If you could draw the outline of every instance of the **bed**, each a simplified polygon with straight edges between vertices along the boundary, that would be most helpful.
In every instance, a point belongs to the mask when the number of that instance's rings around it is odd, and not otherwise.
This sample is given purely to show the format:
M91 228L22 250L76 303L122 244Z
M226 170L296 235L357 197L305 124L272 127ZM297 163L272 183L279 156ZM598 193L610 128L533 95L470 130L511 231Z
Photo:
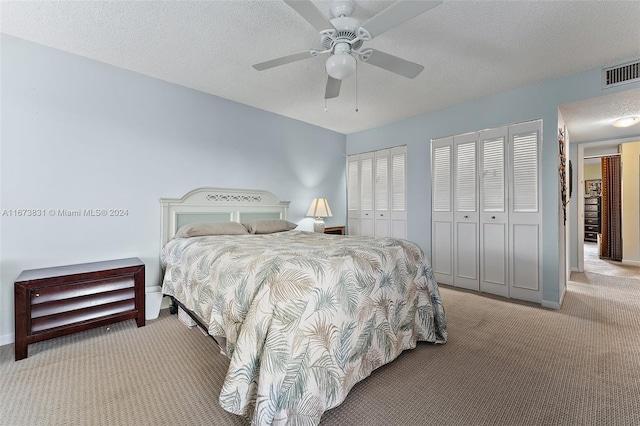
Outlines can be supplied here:
M406 240L330 235L296 230L287 217L288 205L269 192L204 188L191 192L180 199L161 199L163 222L161 261L164 270L163 293L170 296L214 338L230 361L218 402L225 410L245 417L256 425L318 424L323 412L340 404L354 385L371 374L373 370L395 359L402 351L414 348L419 340L439 344L446 342L446 320L438 289L429 264L418 246ZM200 223L213 224L203 228Z

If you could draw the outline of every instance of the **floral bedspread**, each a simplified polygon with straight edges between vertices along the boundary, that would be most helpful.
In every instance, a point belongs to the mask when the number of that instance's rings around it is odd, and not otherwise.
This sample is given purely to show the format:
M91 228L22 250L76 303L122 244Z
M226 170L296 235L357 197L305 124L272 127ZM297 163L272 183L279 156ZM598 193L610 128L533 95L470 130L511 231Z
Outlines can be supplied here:
M290 231L275 234L184 238L171 240L162 251L162 263L164 270L163 292L176 298L208 324L210 335L225 337L230 364L219 399L221 406L227 411L244 416L256 425L318 424L323 412L340 404L354 385L368 376L375 369L393 360L404 350L414 348L418 340L443 344L446 340L446 320L438 288L430 266L421 249L413 243L401 239L340 236L298 231Z

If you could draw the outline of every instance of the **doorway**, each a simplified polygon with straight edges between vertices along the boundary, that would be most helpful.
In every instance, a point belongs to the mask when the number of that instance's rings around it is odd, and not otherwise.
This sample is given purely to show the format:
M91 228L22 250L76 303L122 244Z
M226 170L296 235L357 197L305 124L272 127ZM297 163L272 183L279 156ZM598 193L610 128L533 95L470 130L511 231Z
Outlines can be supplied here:
M619 90L596 97L558 105L558 126L566 129L569 159L573 164L573 194L567 208L567 227L566 246L561 247L567 258L567 272L584 270L585 247L584 242L584 156L618 153L617 146L622 144L626 151L631 143L640 141L640 124L622 128L611 125L614 120L623 116L640 115L640 87L626 90ZM637 199L630 202L623 197L623 255L623 264L640 265L640 203ZM637 155L633 161L623 160L622 174L623 190L625 194L630 185L635 188L636 198L639 191L640 162ZM627 175L628 170L635 170L635 177ZM629 242L633 242L633 247L629 248Z
M594 235L589 232L593 214L587 211L589 202L594 201L588 184L602 181L601 168L601 158L616 155L620 155L627 173L619 175L622 188L622 204L623 214L630 218L635 216L636 220L620 220L623 248L625 242L630 243L637 239L639 234L640 222L638 218L638 185L636 181L639 174L639 163L628 153L640 148L640 137L596 143L586 143L578 145L577 154L578 170L576 182L578 191L575 206L577 213L575 217L577 224L576 240L573 246L577 248L577 265L572 266L572 271L583 272L581 271L595 272L598 268L617 276L640 275L640 264L637 260L632 248L628 253L622 252L622 262L600 259L599 239L589 238ZM614 270L617 265L623 268L618 271ZM601 223L597 234L601 234ZM603 204L602 209L608 208ZM629 265L632 269L625 269ZM599 259L603 262L594 262ZM624 175L627 180L626 186Z

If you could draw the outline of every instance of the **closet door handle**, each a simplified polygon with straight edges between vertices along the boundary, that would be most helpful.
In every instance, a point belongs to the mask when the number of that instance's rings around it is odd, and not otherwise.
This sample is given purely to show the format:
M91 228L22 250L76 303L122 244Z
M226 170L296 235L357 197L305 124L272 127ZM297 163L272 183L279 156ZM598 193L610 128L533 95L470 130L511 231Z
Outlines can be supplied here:
M468 218L469 216L468 215L464 215L464 218Z
M495 219L496 217L495 216L491 216L491 219Z

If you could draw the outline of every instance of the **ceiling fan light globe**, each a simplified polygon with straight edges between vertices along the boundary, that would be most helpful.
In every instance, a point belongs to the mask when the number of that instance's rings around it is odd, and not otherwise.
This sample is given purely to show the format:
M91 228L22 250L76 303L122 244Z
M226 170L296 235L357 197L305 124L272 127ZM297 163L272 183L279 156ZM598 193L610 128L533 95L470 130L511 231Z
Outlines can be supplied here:
M356 70L356 59L348 53L339 53L331 56L327 59L326 66L326 71L332 78L336 79L341 80L350 76L354 74Z

